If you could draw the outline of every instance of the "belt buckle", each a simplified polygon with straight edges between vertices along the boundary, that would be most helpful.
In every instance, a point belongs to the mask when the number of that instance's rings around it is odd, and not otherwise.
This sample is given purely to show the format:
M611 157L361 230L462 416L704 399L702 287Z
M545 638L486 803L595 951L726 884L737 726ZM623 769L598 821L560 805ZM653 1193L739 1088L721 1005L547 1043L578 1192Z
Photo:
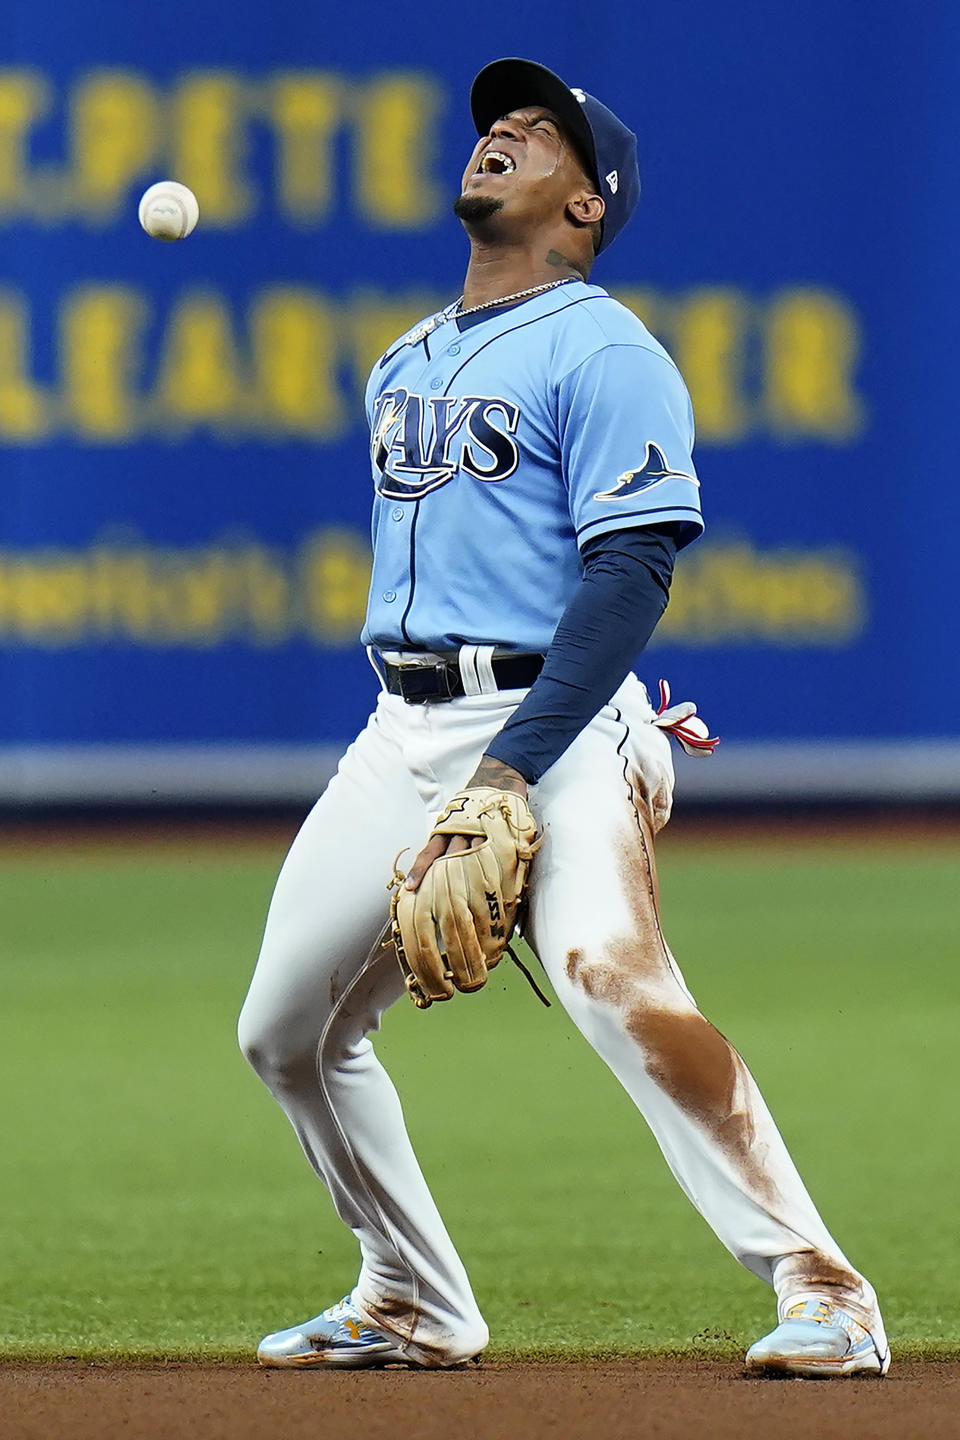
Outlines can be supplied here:
M411 664L397 666L401 698L407 703L418 704L449 701L456 693L454 686L460 672L454 675L455 667L447 662L439 661L431 665Z

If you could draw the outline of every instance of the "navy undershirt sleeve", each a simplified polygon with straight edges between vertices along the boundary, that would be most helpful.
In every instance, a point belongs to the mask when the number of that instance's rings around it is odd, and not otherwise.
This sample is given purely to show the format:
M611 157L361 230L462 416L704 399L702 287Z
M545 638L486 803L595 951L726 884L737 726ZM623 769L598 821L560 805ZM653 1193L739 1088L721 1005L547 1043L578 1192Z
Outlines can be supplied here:
M536 783L615 693L650 638L666 606L677 548L672 526L629 528L596 536L582 547L584 569L580 584L561 616L541 674L508 721L490 744L485 753L516 769L528 783Z

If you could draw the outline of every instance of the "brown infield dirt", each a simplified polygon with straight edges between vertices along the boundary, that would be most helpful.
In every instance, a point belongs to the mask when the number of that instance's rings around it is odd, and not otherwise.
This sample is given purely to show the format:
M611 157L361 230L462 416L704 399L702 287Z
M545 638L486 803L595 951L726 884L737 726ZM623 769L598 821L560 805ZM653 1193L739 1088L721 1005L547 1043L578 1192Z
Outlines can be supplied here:
M960 1436L960 1361L899 1363L887 1378L822 1381L747 1379L735 1362L644 1360L609 1363L491 1363L460 1372L264 1372L253 1366L185 1364L122 1366L78 1363L6 1364L0 1367L0 1435L5 1440L182 1440L220 1440L323 1440L327 1435L349 1440L519 1440L524 1437L636 1440L640 1437L752 1440L756 1437L843 1437L847 1440L932 1440Z

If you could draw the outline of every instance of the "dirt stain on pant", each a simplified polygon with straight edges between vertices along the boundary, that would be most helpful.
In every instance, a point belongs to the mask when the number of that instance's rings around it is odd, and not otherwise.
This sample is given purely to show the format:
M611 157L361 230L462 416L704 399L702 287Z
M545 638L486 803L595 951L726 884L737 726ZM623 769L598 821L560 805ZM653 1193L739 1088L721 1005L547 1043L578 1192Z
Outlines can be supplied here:
M712 1137L730 1158L742 1166L753 1187L759 1187L765 1177L749 1160L756 1133L747 1095L749 1081L743 1061L726 1039L699 1012L677 1013L640 1006L628 1013L626 1028L644 1051L645 1067L651 1079L685 1111L709 1130Z
M449 1351L417 1334L421 1326L422 1317L418 1308L409 1302L394 1296L382 1295L377 1302L365 1303L364 1308L376 1328L388 1337L397 1341L401 1349L415 1343L418 1353L417 1364L427 1368L458 1367L465 1362L456 1357L451 1360Z
M407 1301L388 1295L381 1295L376 1302L365 1302L365 1310L376 1326L392 1338L396 1338L404 1345L410 1343L418 1327L420 1316L416 1308Z
M834 1301L869 1330L875 1322L875 1309L861 1276L852 1269L813 1249L806 1249L782 1257L775 1267L774 1282L778 1295L785 1297L805 1292L816 1293Z
M642 1050L644 1067L656 1086L702 1126L737 1169L746 1188L769 1203L776 1189L757 1148L752 1100L756 1090L741 1056L699 1011L685 989L665 941L659 916L659 892L653 852L653 827L645 795L634 784L632 796L636 812L636 827L625 833L620 858L620 878L630 920L630 933L607 941L594 957L577 948L568 952L565 968L568 979L590 997L609 1004L622 1013L625 1028Z

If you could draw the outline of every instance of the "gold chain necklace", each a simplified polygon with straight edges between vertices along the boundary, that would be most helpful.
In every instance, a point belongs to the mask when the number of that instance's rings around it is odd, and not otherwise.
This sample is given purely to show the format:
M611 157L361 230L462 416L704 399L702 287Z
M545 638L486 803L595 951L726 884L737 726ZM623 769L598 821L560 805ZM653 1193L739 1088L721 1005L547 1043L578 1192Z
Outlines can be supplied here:
M466 308L462 308L462 297L458 302L454 313L457 318L462 317L507 304L515 301L519 301L547 291L574 280L579 277L571 276L548 282Z
M408 333L398 344L404 346L415 346L423 341L450 318L457 318L525 299L581 278L576 276L569 276L473 306L465 310L461 309L462 298L438 312Z

